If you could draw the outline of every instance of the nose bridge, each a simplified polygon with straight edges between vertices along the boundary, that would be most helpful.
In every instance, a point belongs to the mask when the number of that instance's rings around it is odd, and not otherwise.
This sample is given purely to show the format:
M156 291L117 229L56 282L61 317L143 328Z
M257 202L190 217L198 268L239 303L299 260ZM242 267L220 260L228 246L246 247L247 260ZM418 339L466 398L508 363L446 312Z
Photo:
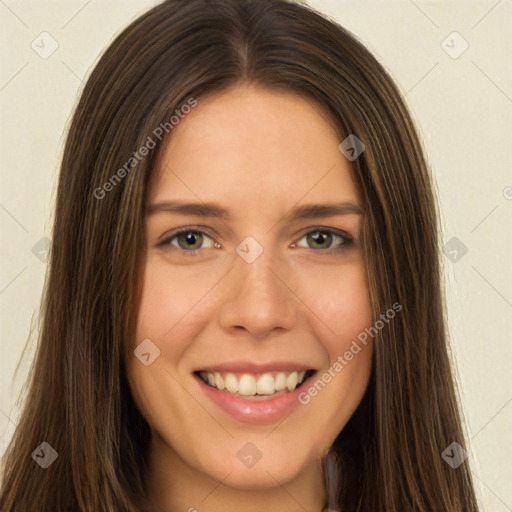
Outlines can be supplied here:
M243 327L255 336L265 335L277 327L290 329L295 320L295 306L293 294L285 284L287 276L279 276L282 264L274 249L258 242L252 237L248 237L237 246L233 264L234 268L229 274L229 280L221 309L221 322L224 328L229 328L234 326Z
M240 292L246 294L252 293L273 295L282 293L278 288L283 285L277 279L275 275L277 264L275 251L268 247L264 248L258 245L260 249L249 241L239 245L237 252L240 262L235 259L234 266L235 264L234 272L238 277L242 286Z

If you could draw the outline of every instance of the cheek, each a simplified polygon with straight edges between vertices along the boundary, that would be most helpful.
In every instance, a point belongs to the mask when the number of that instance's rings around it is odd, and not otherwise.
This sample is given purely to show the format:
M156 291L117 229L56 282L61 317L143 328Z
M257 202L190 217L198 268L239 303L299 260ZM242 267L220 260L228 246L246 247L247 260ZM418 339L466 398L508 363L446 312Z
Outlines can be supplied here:
M174 357L178 358L198 330L208 304L208 291L212 289L221 276L218 271L212 270L211 272L191 266L179 268L155 257L149 258L145 267L141 301L139 307L137 323L137 338L138 342L146 338L159 340L161 350L169 351L170 346Z
M322 339L322 343L329 353L331 361L344 352L362 331L371 325L372 315L364 268L359 259L337 269L330 267L320 267L303 274L300 296L306 298L305 302L314 314L319 327L325 335Z
M313 431L310 434L321 445L323 436L334 439L342 429L358 405L366 388L371 371L373 345L370 337L364 344L358 338L372 323L372 314L364 266L361 260L357 258L335 270L331 268L319 268L313 273L307 274L307 282L303 281L310 291L309 295L311 302L308 303L317 318L315 331L325 333L322 337L322 344L327 356L326 364L319 372L310 388L304 390L303 402L316 417L325 425L325 429L321 434Z

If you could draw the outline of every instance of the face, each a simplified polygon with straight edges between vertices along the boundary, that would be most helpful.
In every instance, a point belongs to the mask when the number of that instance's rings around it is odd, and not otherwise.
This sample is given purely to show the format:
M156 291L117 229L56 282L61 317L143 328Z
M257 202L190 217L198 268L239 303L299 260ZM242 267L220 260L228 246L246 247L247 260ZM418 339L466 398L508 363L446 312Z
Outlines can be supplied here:
M343 428L363 396L371 370L371 342L349 358L345 357L359 334L371 325L371 311L359 239L362 222L360 198L351 175L350 163L338 148L341 140L318 107L293 93L273 92L251 86L241 86L203 100L174 127L169 143L165 146L150 194L142 293L137 320L136 347L141 343L144 364L128 350L128 376L134 399L152 429L152 453L164 454L171 467L222 481L229 474L229 484L242 489L261 488L287 482L309 471ZM305 206L337 205L337 211Z

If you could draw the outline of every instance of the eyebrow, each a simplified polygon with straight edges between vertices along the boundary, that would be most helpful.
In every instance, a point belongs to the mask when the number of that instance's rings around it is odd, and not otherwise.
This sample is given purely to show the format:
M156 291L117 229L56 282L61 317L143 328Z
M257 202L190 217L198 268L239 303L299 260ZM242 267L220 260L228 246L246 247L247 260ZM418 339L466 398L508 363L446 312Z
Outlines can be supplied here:
M214 203L195 203L173 202L161 202L149 206L148 211L148 215L165 212L186 215L192 215L204 217L216 217L227 220L231 218L230 211ZM363 209L356 204L349 202L341 202L339 203L307 204L296 208L287 213L283 220L293 220L310 219L343 215L354 214L363 215Z

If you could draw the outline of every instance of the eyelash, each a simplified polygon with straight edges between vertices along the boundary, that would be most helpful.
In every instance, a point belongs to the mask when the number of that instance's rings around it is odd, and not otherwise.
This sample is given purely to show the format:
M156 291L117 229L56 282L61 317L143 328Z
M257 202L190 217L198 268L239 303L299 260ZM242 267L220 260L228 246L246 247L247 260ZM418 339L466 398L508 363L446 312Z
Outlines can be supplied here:
M346 232L320 227L316 227L303 235L299 240L311 234L318 233L339 236L344 241L341 245L335 248L327 249L317 249L311 248L313 251L322 253L324 255L338 254L348 249L354 245L354 241ZM167 248L171 247L176 250L181 251L182 254L188 257L194 257L202 249L184 250L171 244L170 242L181 234L184 233L190 233L204 235L213 240L213 238L205 232L191 227L178 229L161 242L157 244L157 247Z

